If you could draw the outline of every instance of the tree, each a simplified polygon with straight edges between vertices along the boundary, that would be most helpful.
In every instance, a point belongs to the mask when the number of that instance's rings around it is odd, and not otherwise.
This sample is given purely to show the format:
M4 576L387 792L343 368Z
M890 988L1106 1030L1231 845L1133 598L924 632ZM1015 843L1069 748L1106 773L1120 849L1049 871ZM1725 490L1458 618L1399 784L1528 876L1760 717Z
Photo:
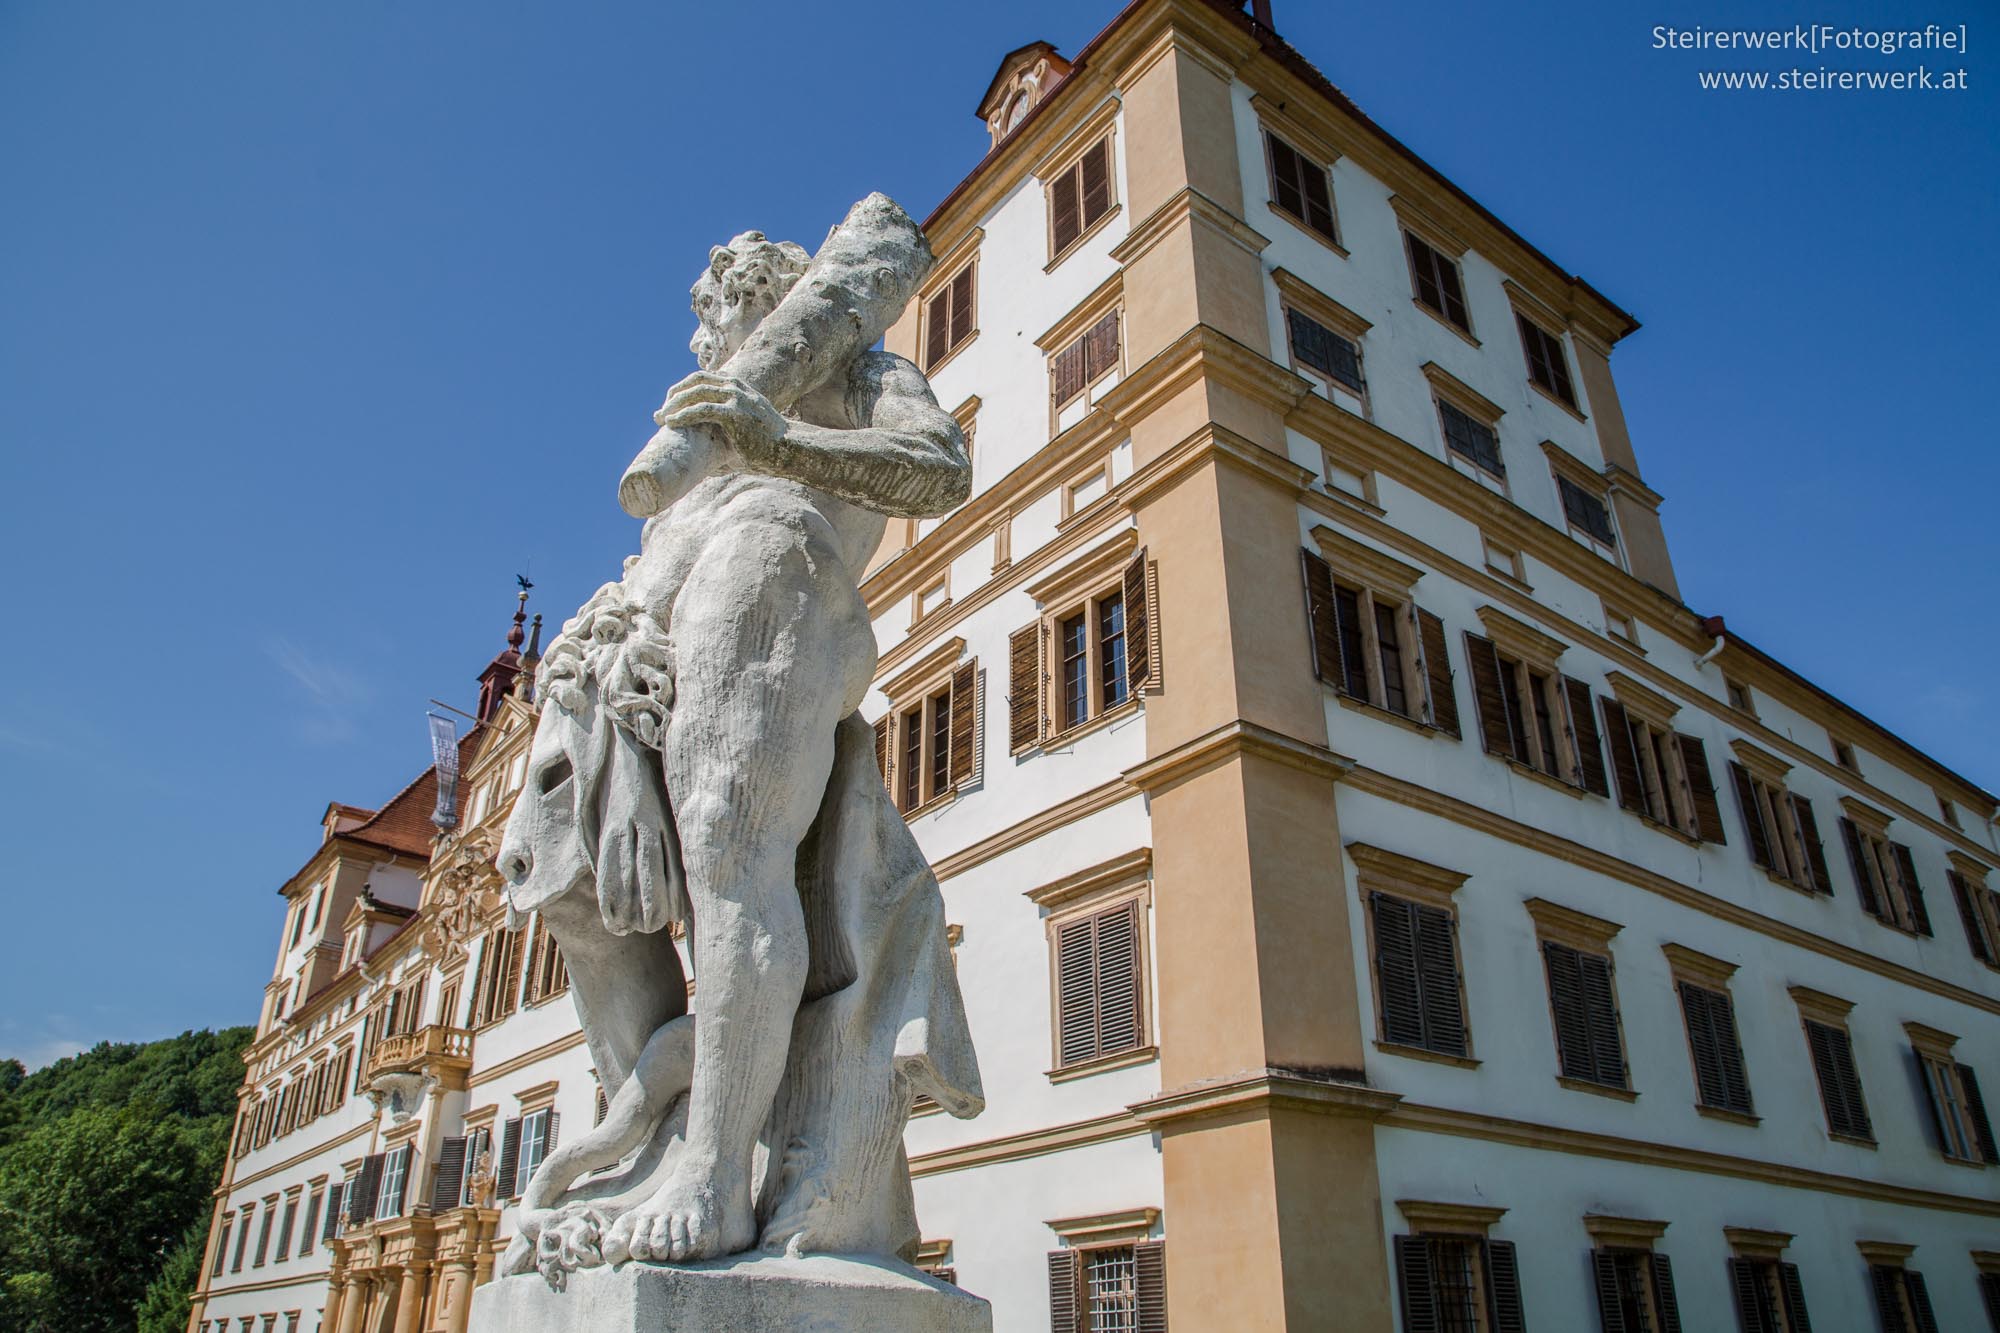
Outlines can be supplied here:
M209 1221L204 1217L188 1229L144 1294L137 1312L137 1333L184 1333L191 1313L190 1297L197 1284Z

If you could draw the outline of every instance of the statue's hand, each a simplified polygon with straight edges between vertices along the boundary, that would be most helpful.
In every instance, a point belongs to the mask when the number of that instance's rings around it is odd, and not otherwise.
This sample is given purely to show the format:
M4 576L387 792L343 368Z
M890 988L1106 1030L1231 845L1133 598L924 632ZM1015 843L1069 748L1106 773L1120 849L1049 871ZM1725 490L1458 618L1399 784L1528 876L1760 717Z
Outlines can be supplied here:
M772 445L784 436L789 423L764 395L741 381L722 374L698 372L677 383L655 415L657 425L686 432L705 425L721 433L738 453L748 460L759 460L769 455Z

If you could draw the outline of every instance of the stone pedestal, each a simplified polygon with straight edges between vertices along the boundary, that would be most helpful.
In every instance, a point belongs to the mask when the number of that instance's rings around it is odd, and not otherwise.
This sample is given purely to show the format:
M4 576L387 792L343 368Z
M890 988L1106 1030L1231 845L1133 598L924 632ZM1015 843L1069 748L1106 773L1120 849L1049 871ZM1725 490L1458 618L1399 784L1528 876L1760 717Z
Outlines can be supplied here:
M524 1274L491 1281L474 1292L471 1333L767 1333L991 1333L991 1309L986 1301L931 1278L896 1260L815 1255L797 1259L757 1254L715 1263L676 1267L637 1263L571 1272L565 1290L553 1291L538 1274Z

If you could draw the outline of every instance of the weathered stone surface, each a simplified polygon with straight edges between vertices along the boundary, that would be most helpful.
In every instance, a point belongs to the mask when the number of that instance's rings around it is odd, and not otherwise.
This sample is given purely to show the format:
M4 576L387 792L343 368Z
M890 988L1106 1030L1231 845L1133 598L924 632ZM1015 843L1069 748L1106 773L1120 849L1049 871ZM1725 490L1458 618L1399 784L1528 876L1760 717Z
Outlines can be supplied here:
M472 1325L484 1333L546 1333L554 1328L587 1329L595 1333L814 1333L991 1333L989 1303L897 1262L825 1256L758 1256L676 1267L637 1264L577 1271L559 1291L532 1274L495 1280L474 1292Z

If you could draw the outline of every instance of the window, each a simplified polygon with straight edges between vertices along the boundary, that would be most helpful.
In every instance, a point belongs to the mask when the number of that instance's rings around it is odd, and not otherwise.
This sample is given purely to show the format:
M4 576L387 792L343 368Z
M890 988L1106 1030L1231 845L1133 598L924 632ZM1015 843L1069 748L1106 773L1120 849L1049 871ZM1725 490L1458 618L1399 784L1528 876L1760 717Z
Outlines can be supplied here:
M1731 997L1726 989L1709 987L1684 979L1677 984L1696 1082L1700 1107L1747 1116L1754 1114Z
M1941 794L1936 794L1941 817L1945 823L1954 829L1962 830L1963 826L1955 803Z
M1980 1262L1979 1285L1984 1307L1994 1333L2000 1333L2000 1267L1988 1266L2000 1260L2000 1255L1990 1251L1976 1252L1975 1258Z
M1717 798L1701 738L1672 731L1666 721L1678 707L1615 671L1608 676L1620 698L1603 698L1600 703L1620 806L1690 839L1719 844L1726 844Z
M1756 715L1753 698L1749 687L1739 680L1725 676L1725 690L1727 701L1730 707L1754 717Z
M322 1208L324 1201L324 1188L314 1188L308 1199L302 1228L299 1235L298 1253L302 1258L313 1251Z
M458 1200L460 1205L470 1207L480 1206L482 1197L482 1183L490 1178L495 1169L491 1156L492 1142L490 1126L479 1126L468 1130L465 1160L467 1167Z
M266 1198L262 1207L257 1242L252 1263L253 1269L265 1266L274 1219L276 1196Z
M1732 1287L1743 1333L1810 1333L1810 1326L1797 1265L1762 1255L1739 1255L1729 1260Z
M297 1221L298 1197L296 1193L286 1197L282 1221L278 1230L274 1261L283 1262L289 1257L292 1234Z
M400 1217L404 1210L406 1186L413 1154L413 1145L405 1144L386 1154L379 1189L375 1215L379 1217Z
M1519 583L1525 582L1525 568L1519 551L1482 534L1482 548L1484 565L1488 571L1508 580Z
M1291 354L1295 361L1316 370L1330 380L1360 394L1365 393L1359 345L1296 309L1287 307L1286 314Z
M1137 1333L1166 1327L1166 1305L1164 1241L1148 1239L1119 1244L1095 1244L1051 1251L1048 1256L1051 1333Z
M1505 468L1501 458L1497 430L1491 425L1475 418L1451 402L1440 398L1437 403L1445 446L1453 453L1470 461L1484 471L1496 477L1505 477Z
M1379 1042L1387 1047L1405 1048L1466 1061L1471 1056L1462 978L1458 956L1453 895L1467 876L1364 844L1352 843L1346 848L1357 869L1357 882L1368 910Z
M1333 244L1338 244L1328 169L1300 152L1275 134L1265 130L1265 140L1272 207L1312 233Z
M1345 698L1381 709L1455 737L1461 733L1442 619L1415 606L1410 590L1423 572L1327 528L1314 533L1337 566L1312 550L1301 550L1315 675Z
M517 1006L520 987L524 929L500 929L488 933L480 958L474 1002L474 1027L484 1027L514 1013Z
M1933 931L1922 889L1916 875L1910 847L1887 840L1888 817L1847 797L1840 802L1847 814L1838 821L1862 910L1888 927L1928 938Z
M1407 1330L1433 1330L1437 1333L1525 1333L1526 1325L1514 1243L1488 1240L1482 1231L1427 1230L1393 1237L1403 1327ZM1417 1205L1400 1204L1408 1215Z
M952 1243L949 1239L920 1241L911 1264L920 1271L947 1284L956 1285L956 1271L952 1253Z
M1418 304L1462 332L1470 334L1470 325L1457 262L1407 229L1404 236L1415 298Z
M975 260L967 262L929 297L923 304L923 324L924 368L927 374L940 366L956 351L975 336L975 274L977 265Z
M1061 1070L1146 1046L1141 902L1130 898L1111 907L1052 924L1051 933L1055 957L1056 1067Z
M233 1214L223 1214L210 1272L211 1277L220 1276L224 1270L233 1222Z
M447 1027L456 1027L460 1025L460 982L455 976L443 984L440 990L438 1013L438 1022Z
M1728 765L1752 860L1775 878L1809 893L1832 894L1831 880L1811 803L1803 797L1787 793L1781 782L1786 765L1739 740L1733 747L1739 755L1758 765L1756 772L1743 762L1731 761Z
M519 1197L541 1164L556 1147L560 1116L551 1108L543 1107L508 1123L507 1138L518 1143L518 1152L510 1185L506 1153L503 1148L501 1184L507 1198Z
M1052 407L1057 414L1057 430L1064 429L1070 424L1062 411L1120 367L1120 309L1114 307L1102 315L1083 332L1052 355L1048 361Z
M1070 164L1048 181L1050 220L1050 239L1052 262L1064 256L1111 214L1113 202L1112 157L1111 137L1107 134L1088 147Z
M2000 1147L1996 1147L1993 1131L1976 1074L1970 1067L1956 1061L1953 1051L1957 1037L1911 1021L1903 1026L1911 1040L1911 1054L1916 1062L1937 1145L1946 1159L1971 1165L2000 1165Z
M1561 338L1545 329L1526 315L1517 311L1517 323L1527 361L1529 381L1574 411L1578 406Z
M1857 1244L1867 1262L1876 1310L1884 1333L1938 1333L1939 1327L1922 1274L1908 1267L1907 1261L1915 1246L1904 1244L1864 1241Z
M377 1153L365 1157L356 1175L350 1178L346 1192L346 1221L349 1228L370 1222L376 1215L387 1154Z
M906 814L953 794L979 777L980 738L977 660L957 662L965 644L956 637L883 687L896 705L876 723L876 749L894 804Z
M1489 607L1481 610L1482 622L1493 638L1466 633L1465 639L1483 747L1487 752L1562 782L1600 795L1610 794L1600 738L1590 707L1590 691L1584 683L1561 674L1554 666L1565 645Z
M1617 542L1608 507L1602 496L1569 477L1558 473L1556 477L1560 500L1566 522L1573 531L1581 533L1593 542L1615 553Z
M1635 650L1641 651L1636 619L1628 613L1605 606L1605 621L1607 633Z
M343 1200L350 1184L348 1180L332 1183L328 1191L326 1207L321 1226L320 1237L321 1241L330 1240L339 1234Z
M532 926L528 950L526 1002L536 1004L567 991L569 981L567 969L560 945L549 931L544 917L538 912Z
M1602 1333L1669 1333L1681 1328L1669 1256L1646 1249L1599 1245L1592 1253Z
M2000 896L1987 888L1982 880L1975 880L1955 867L1948 872L1948 881L1951 885L1970 950L1977 959L1990 967L2000 967Z
M1800 1008L1805 1035L1821 1094L1829 1135L1873 1145L1872 1129L1845 1021L1852 1003L1796 985L1789 991Z
M1157 657L1157 596L1143 547L1121 566L1116 563L1127 548L1115 543L1088 554L1027 590L1045 609L1043 618L1011 635L1009 669L1009 750L1017 754L1063 736L1135 702L1152 678Z
M1628 1086L1612 977L1612 964L1609 955L1583 952L1554 940L1542 942L1562 1077L1619 1089Z
M1859 773L1858 761L1852 745L1836 737L1830 739L1836 763L1840 766L1853 772Z

